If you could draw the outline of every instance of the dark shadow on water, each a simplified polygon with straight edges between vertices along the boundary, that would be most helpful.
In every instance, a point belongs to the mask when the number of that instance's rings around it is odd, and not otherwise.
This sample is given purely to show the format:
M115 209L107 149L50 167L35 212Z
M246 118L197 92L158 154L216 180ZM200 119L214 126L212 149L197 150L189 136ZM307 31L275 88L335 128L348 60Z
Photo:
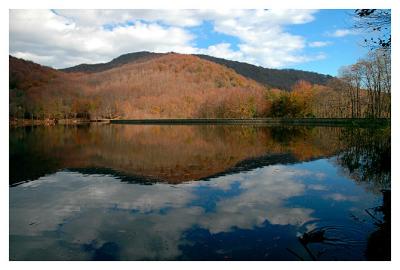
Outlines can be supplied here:
M371 216L375 221L375 225L377 228L368 238L366 254L365 254L368 260L380 261L383 260L391 260L391 190L382 190L383 204L371 210L375 213L373 214L369 212ZM376 217L381 213L382 217Z
M196 179L196 181L206 181L214 178L237 173L249 171L259 168L267 166L282 164L282 165L291 164L299 162L294 156L289 153L283 153L281 154L276 154L266 155L254 158L246 159L236 164L232 167L225 171L199 179ZM116 179L118 179L122 182L133 184L150 185L161 182L167 182L167 179L154 178L147 176L143 175L125 174L123 172L117 171L111 168L99 168L94 167L90 168L70 168L66 170L73 172L77 172L86 175L109 175Z
M118 245L116 243L112 242L107 242L103 244L98 248L97 248L95 244L92 243L83 245L83 250L86 252L92 253L92 259L96 261L115 261L119 259L119 255L120 249Z
M308 137L312 131L315 127L303 126L272 126L271 129L271 136L274 141L278 143L286 145L295 140L302 139Z

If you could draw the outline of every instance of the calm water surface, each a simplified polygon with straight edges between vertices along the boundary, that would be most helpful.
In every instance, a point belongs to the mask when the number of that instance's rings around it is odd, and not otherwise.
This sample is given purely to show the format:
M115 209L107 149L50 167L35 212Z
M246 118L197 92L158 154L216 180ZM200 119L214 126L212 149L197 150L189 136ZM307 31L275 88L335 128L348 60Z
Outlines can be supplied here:
M157 125L81 125L10 129L10 260L369 260L390 260L390 128L368 129L316 127L209 125L179 126Z

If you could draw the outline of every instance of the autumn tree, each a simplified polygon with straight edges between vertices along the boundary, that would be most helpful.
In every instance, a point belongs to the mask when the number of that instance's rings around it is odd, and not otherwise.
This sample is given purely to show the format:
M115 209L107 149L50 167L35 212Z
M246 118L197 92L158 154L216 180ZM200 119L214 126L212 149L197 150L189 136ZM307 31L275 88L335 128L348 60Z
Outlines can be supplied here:
M315 116L313 112L314 92L313 85L307 81L299 80L293 87L291 93L283 92L280 97L273 101L271 108L271 116L276 117L311 117Z

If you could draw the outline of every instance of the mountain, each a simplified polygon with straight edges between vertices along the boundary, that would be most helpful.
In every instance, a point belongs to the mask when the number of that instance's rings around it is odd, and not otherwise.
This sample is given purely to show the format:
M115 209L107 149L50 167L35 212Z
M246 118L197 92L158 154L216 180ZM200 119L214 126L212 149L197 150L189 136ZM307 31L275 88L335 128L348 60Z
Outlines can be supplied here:
M233 70L222 65L191 55L184 55L173 53L164 54L156 56L145 53L139 55L135 54L126 56L122 56L108 63L93 68L83 69L79 72L64 72L10 56L10 116L18 118L52 119L69 118L186 118L211 117L255 117L264 115L269 105L266 101L266 88L262 85L237 73ZM93 72L96 68L105 70ZM131 61L127 59L136 59Z
M291 69L275 69L265 68L246 63L228 60L200 54L196 56L215 63L220 64L232 69L237 73L271 88L277 88L290 91L295 83L300 80L304 80L313 84L326 85L328 81L334 77L329 75L325 75L313 72ZM60 70L67 72L78 72L91 73L105 71L128 63L141 62L166 55L161 53L155 53L143 51L134 53L125 54L107 63L95 64L83 64Z

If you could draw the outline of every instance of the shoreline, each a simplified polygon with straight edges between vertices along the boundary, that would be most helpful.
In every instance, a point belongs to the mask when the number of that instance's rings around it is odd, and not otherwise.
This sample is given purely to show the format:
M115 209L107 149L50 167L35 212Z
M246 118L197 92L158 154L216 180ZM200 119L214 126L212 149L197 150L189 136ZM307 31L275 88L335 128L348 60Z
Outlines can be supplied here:
M209 124L216 125L277 125L320 126L352 126L356 127L371 126L381 126L390 125L392 119L388 118L379 118L375 119L367 118L245 118L241 119L237 118L166 118L162 119L95 119L91 120L87 119L65 119L57 120L51 119L41 120L19 119L13 119L9 121L9 127L41 126L68 125L74 125L95 123L116 124L145 125L205 125Z
M250 118L246 119L226 118L225 119L219 118L213 118L181 119L175 118L177 119L126 119L110 120L110 124L139 124L150 125L154 124L161 125L192 125L215 124L231 125L240 124L259 124L282 125L286 124L289 125L305 125L328 126L373 126L390 125L391 119L387 118L372 119L368 118Z

